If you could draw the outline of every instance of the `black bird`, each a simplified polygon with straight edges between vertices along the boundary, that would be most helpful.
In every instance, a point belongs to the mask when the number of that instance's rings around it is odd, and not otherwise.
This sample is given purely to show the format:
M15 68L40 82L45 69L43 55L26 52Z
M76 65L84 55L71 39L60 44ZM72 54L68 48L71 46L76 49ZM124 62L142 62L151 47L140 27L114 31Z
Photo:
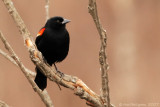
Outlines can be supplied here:
M44 27L42 27L38 34L36 39L35 42L38 49L42 54L44 58L44 59L51 67L53 63L55 67L58 72L56 65L55 64L55 63L60 62L64 60L68 54L69 48L69 44L70 40L69 38L69 34L66 28L66 23L70 22L71 21L63 18L64 17L57 16L55 17L53 17L48 20L47 21ZM35 82L41 90L44 90L47 86L47 77L43 74L41 72L38 68L37 66L36 68L37 74L35 78Z

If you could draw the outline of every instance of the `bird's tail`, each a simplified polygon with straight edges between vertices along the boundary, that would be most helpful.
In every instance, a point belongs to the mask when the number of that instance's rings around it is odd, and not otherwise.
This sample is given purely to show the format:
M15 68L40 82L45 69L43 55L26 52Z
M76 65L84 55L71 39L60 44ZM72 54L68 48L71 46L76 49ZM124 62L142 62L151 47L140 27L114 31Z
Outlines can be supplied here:
M37 73L34 81L35 81L35 82L40 89L43 90L47 87L47 77L43 74L42 74L40 70L36 67L35 69Z

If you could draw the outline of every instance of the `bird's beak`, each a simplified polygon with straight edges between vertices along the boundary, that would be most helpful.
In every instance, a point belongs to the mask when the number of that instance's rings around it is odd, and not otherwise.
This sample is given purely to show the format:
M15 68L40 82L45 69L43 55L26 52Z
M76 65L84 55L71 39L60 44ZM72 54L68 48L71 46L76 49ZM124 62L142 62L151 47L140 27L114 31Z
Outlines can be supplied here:
M63 24L69 23L71 21L67 19L64 19L62 23Z

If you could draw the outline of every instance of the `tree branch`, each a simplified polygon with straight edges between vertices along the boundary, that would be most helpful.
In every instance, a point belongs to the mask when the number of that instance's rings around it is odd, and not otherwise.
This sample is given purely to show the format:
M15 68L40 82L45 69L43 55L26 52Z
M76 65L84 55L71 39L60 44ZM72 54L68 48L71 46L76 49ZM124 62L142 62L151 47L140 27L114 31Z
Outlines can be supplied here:
M4 52L4 51L0 49L0 54L6 58L8 60L18 67L18 65L15 61L9 54ZM35 77L36 76L35 72L33 72L30 70L26 68L25 67L26 72L28 72L31 76ZM1 30L0 32L1 34Z
M49 18L49 0L45 0L46 2L45 6L46 14L46 22Z
M107 37L106 32L103 28L100 22L98 15L97 9L96 0L89 0L89 4L88 8L89 12L93 19L98 31L99 35L100 35L101 45L99 53L99 62L101 66L101 70L102 86L102 98L104 101L104 107L110 107L110 102L109 91L108 80L109 82L108 78L108 74L107 72L109 68L108 62L105 60L107 60L107 56L105 51L107 44Z
M26 68L15 53L10 45L5 38L1 32L0 33L0 38L5 46L5 47L11 55L11 56L15 62L19 67L29 82L32 86L35 91L36 89L36 91L41 98L44 103L47 107L53 107L52 101L51 100L46 90L43 91L43 92L38 88L31 75L26 70Z
M41 53L36 49L34 42L33 42L29 32L25 25L23 21L16 10L11 0L2 0L4 3L10 14L13 18L17 25L19 29L21 34L22 34L24 40L27 48L30 54L30 57L32 61L41 71L43 73L52 81L59 83L61 85L74 91L74 93L80 97L80 98L84 99L90 103L92 104L89 104L95 107L103 107L104 102L103 101L99 95L98 95L89 88L88 87L83 81L78 78L74 76L64 74L64 76L62 79L60 75L56 73L56 70L51 68L49 65L44 63Z
M0 107L9 107L6 103L0 100Z
M6 58L8 60L17 66L19 66L17 64L12 57L9 57L11 56L7 53L6 53L0 49L0 54ZM1 31L0 30L0 35L2 35Z

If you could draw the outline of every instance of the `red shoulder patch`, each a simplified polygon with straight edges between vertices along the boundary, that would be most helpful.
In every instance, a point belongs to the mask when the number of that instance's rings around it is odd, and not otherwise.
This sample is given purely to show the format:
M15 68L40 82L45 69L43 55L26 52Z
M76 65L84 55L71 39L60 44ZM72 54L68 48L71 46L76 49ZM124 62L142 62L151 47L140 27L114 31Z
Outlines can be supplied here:
M37 36L42 36L43 32L44 34L45 28L43 28L38 32Z

